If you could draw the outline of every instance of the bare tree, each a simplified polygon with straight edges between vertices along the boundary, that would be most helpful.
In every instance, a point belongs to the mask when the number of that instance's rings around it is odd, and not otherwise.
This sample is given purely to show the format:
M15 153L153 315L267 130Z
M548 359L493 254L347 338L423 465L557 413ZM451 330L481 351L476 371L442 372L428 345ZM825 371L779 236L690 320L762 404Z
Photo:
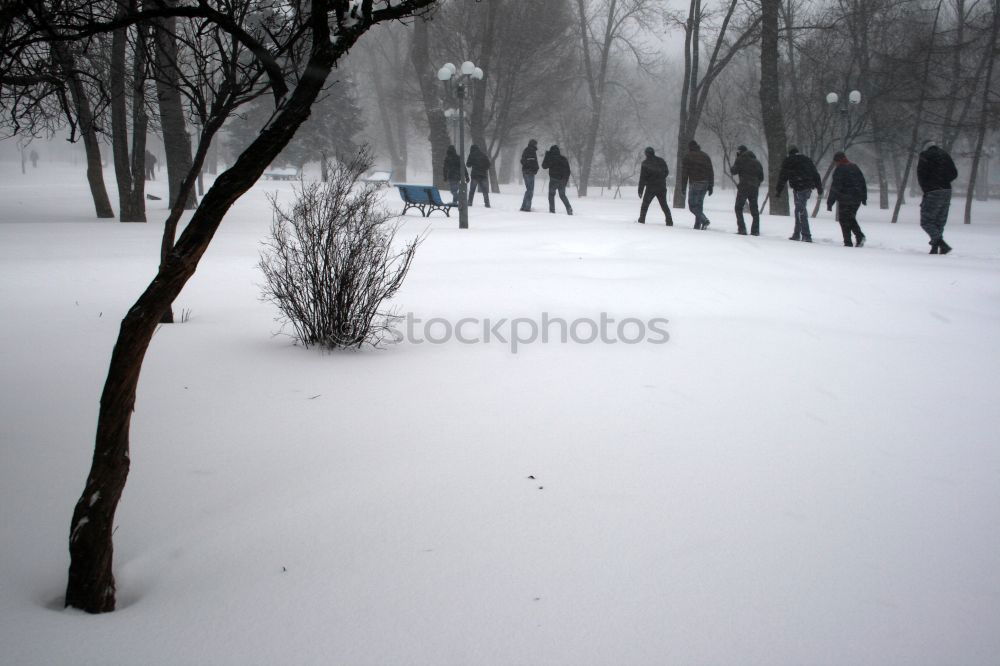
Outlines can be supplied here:
M781 97L781 89L779 75L779 16L781 9L781 0L761 0L761 65L760 100L768 152L768 182L769 188L779 180L782 160L787 150L787 139ZM788 216L789 212L788 197L770 197L770 214Z
M740 0L725 0L721 23L716 32L715 41L710 50L707 64L703 74L701 69L702 29L708 27L709 14L703 6L703 0L690 0L688 15L682 26L684 33L684 77L682 83L675 172L680 183L682 179L683 160L689 141L693 139L699 126L712 84L737 53L755 41L760 22L760 15L752 12L742 16L736 11L742 7ZM684 191L675 187L673 204L675 208L685 208Z
M426 21L417 20L413 30L411 57L419 84L429 133L428 138L431 147L433 182L438 187L446 187L442 170L447 148L450 142L441 94L441 85L436 76L437 69L431 61L429 28Z
M127 66L128 28L119 28L112 33L110 75L112 150L119 196L119 213L121 222L145 222L145 160L148 119L146 108L145 84L147 76L147 29L140 26L135 30L132 47L131 72ZM128 137L128 100L130 96L132 104L132 147L130 153ZM122 0L117 0L120 6L119 17L124 16L129 6ZM131 95L125 93L130 89Z
M982 102L975 144L966 197L964 216L964 224L971 224L972 204L988 122L991 100L994 96L992 82L997 51L997 40L1000 33L1000 0L991 0L990 33L988 42L984 51L984 58L987 62L985 79L983 83ZM989 183L985 183L988 192Z
M585 131L578 180L578 196L586 196L599 132L605 109L609 67L613 53L620 49L631 53L642 67L647 65L648 57L637 38L639 33L651 24L656 8L652 0L599 0L593 3L586 0L576 0L584 77L589 104L589 118Z
M60 37L70 44L132 25L149 25L154 21L170 18L201 21L244 47L242 59L225 63L235 77L229 83L241 81L239 73L252 59L267 76L267 84L277 100L274 118L230 168L214 181L153 279L123 319L101 398L93 460L84 489L74 510L69 539L70 563L65 604L94 613L111 611L115 608L116 594L112 565L114 516L129 472L129 429L142 362L160 318L195 271L229 208L250 188L310 114L311 107L324 88L331 69L374 24L412 16L435 4L435 0L400 0L392 4L370 0L312 0L300 7L280 5L270 24L253 24L260 16L255 12L250 21L246 12L231 3L224 12L207 3L174 5L156 2L153 7L131 10L124 17L103 11L88 0L61 2L53 22L65 27ZM232 111L230 93L224 90L217 99L202 134L211 136ZM183 202L184 187L191 187L204 160L209 144L203 135L177 201ZM23 42L34 40L38 27L21 23ZM20 44L7 42L0 49L18 49ZM26 6L43 0L17 0ZM293 76L295 85L291 92L287 80ZM283 55L283 65L274 56Z

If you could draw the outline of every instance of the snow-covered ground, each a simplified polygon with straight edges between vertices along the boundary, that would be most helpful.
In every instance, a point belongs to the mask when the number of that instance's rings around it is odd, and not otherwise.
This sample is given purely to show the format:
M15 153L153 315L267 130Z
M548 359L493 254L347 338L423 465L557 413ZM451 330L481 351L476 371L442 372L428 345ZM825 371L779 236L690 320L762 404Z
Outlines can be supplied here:
M815 244L789 243L790 219L764 217L762 238L736 237L730 189L707 199L711 230L693 231L688 211L674 211L676 226L666 229L655 206L645 227L636 224L638 199L573 199L576 215L519 212L518 187L493 197L494 209L472 208L471 229L459 232L455 218L408 216L402 235L428 233L395 307L422 321L439 318L427 333L440 342L447 323L475 317L463 337L481 337L477 322L520 319L521 335L548 319L667 319L668 342L522 343L403 342L380 351L329 353L297 347L277 332L274 308L259 301L257 251L271 219L264 192L291 189L288 183L261 183L236 205L176 306L190 321L159 329L146 359L132 430L132 471L117 518L115 563L120 610L95 617L62 608L70 515L89 468L99 393L120 318L156 270L163 201L145 225L95 220L80 170L20 171L4 164L0 192L0 540L0 662L7 664L568 664L996 665L1000 648L1000 204L978 205L974 225L961 225L962 199L956 199L946 236L956 251L930 257L914 203L897 226L871 205L860 212L868 246L845 249L830 213L813 221ZM584 341L592 332L585 320L574 331Z

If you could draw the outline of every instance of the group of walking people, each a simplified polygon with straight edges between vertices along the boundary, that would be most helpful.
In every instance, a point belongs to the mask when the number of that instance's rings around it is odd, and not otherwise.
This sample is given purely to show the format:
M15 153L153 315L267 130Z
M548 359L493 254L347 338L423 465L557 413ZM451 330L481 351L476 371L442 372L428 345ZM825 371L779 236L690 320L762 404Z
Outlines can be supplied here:
M453 144L448 146L443 168L443 177L449 184L449 188L456 203L459 198L462 178L469 184L468 197L468 205L473 206L476 189L481 191L485 207L490 208L488 180L491 159L474 143L470 148L466 164L467 169L463 169L460 158ZM573 210L566 193L571 171L568 159L560 153L559 145L552 145L545 154L540 168L548 170L549 178L548 200L550 213L555 213L555 197L558 193L568 215L573 215ZM537 154L537 141L532 139L522 153L521 162L522 175L525 186L525 192L520 211L530 212L534 190L535 177L539 171L539 164Z
M920 225L928 235L931 254L948 254L952 249L943 237L952 195L951 184L957 177L957 170L950 154L928 140L919 155L917 178L923 193ZM860 167L849 160L843 150L833 155L834 168L826 203L829 212L836 204L844 245L848 247L862 247L867 240L856 218L860 207L867 204L867 183ZM813 161L791 145L781 167L773 196L781 199L787 187L791 187L794 210L794 225L790 241L812 242L807 203L814 189L821 198L824 192L823 181ZM740 144L730 171L737 183L735 210L738 235L760 235L759 189L765 178L763 166L752 151ZM692 139L682 161L682 172L678 187L687 197L688 208L694 217L694 229L706 230L711 223L704 211L704 197L713 195L715 175L711 157ZM638 223L644 224L650 204L655 198L664 214L666 225L673 226L673 219L666 198L669 169L665 160L657 155L653 147L645 147L637 190L641 201ZM472 144L466 164L470 171L463 173L460 159L453 145L449 146L444 166L444 177L448 181L454 200L458 201L460 181L464 177L470 184L468 204L472 205L477 186L482 192L485 204L489 208L488 177L490 159L476 145ZM565 192L571 172L567 159L554 144L545 154L540 167L549 171L548 205L550 213L555 213L555 195L559 196L570 216L574 213ZM525 191L520 211L531 212L535 178L539 171L536 139L531 139L522 153L520 162ZM752 218L748 232L743 212L748 206Z
M917 171L918 182L924 194L921 204L921 227L929 234L930 254L947 254L952 249L943 237L952 195L951 184L957 177L957 170L950 154L928 140L919 156ZM859 166L849 160L844 151L837 151L833 157L835 167L826 203L829 212L836 204L844 245L848 247L862 247L867 239L857 220L858 209L867 203L867 183ZM821 198L824 190L822 179L811 159L800 153L796 146L790 146L781 166L774 196L780 199L788 186L792 188L794 205L794 227L790 240L812 242L807 203L814 188ZM738 235L747 235L743 209L749 207L752 220L749 235L760 234L759 187L765 180L763 167L753 152L740 144L730 172L737 180L735 208ZM688 196L688 207L695 219L694 229L707 229L710 223L703 210L704 197L713 193L714 175L711 158L703 152L696 141L691 141L682 162L683 172L679 186ZM672 217L666 202L666 178L669 172L665 161L656 156L653 148L647 146L640 172L639 196L643 198L638 222L643 224L652 198L657 198L664 212L667 226L673 226Z

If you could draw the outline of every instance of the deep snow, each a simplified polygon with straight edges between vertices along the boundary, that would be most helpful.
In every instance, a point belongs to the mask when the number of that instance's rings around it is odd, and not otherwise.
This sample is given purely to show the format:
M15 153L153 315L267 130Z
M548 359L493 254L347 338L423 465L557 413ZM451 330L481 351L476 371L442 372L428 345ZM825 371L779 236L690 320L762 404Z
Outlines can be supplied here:
M428 233L395 306L421 319L502 318L667 318L667 344L523 344L402 343L380 351L325 353L294 346L277 332L274 308L259 301L257 251L271 219L264 192L291 188L287 183L260 183L235 206L177 305L191 320L158 330L145 363L132 430L132 471L117 518L115 565L121 610L98 618L62 608L70 516L89 466L99 393L120 318L155 271L163 210L159 201L146 225L94 220L81 171L57 168L22 175L5 164L0 192L0 369L5 380L0 408L0 663L16 664L995 664L1000 650L1000 415L1000 355L1000 204L978 204L975 225L960 224L962 200L956 198L946 236L956 251L947 257L929 257L914 203L897 226L872 205L860 211L867 247L844 249L830 213L813 222L814 245L788 242L791 219L764 217L762 238L736 237L730 189L707 199L711 231L693 231L689 212L674 210L676 227L665 229L654 205L645 227L635 224L639 200L572 197L576 216L550 215L541 196L532 214L519 213L520 189L509 185L487 212L477 199L467 232L453 218L408 216L402 235Z

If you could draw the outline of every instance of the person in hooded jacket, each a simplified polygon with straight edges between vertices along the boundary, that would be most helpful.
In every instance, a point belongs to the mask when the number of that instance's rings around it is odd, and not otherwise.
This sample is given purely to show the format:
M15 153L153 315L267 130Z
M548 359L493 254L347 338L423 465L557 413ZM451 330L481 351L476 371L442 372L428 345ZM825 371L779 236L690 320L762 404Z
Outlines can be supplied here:
M806 206L812 190L816 189L819 197L823 196L823 189L822 180L812 160L807 156L800 153L797 147L793 145L788 147L788 154L781 166L779 177L773 196L777 199L782 197L788 184L793 190L794 210L794 226L793 233L789 240L797 241L812 242L808 212Z
M524 212L530 212L533 195L535 177L539 170L539 165L537 155L537 140L531 139L522 153L520 161L523 179L525 186L525 192L520 210Z
M689 150L682 159L682 179L680 187L682 192L687 192L689 209L695 216L694 229L708 229L710 222L703 212L704 199L706 195L712 196L714 185L714 170L710 157L700 149L700 145L692 139L688 145Z
M929 145L919 155L917 170L918 182L923 192L921 207L920 225L930 238L930 254L947 254L952 248L943 240L943 232L948 216L952 194L951 184L958 176L957 170L950 154L928 141Z
M470 169L470 181L468 201L468 205L472 207L477 187L479 188L483 195L485 207L490 209L488 180L489 170L491 163L489 157L475 144L471 144L470 151L465 165Z
M854 245L862 248L866 239L857 221L856 216L859 206L867 204L867 183L859 167L849 161L844 152L837 152L834 156L835 168L827 201L827 210L831 211L835 202L839 207L839 213L838 218L842 231L845 246L850 247ZM855 241L852 245L851 237L853 232Z
M759 194L759 187L764 178L763 168L753 152L742 145L737 148L737 156L731 168L731 174L739 179L737 187L735 206L739 235L747 235L743 212L744 206L749 203L752 221L750 235L758 236L760 223L758 198Z
M448 182L451 193L453 197L453 202L458 202L460 194L460 184L463 177L463 169L460 158L454 145L448 145L443 167L443 177ZM467 171L464 177L468 178Z
M550 213L555 213L555 196L557 192L565 206L568 215L573 215L573 211L566 194L566 188L571 172L569 163L567 158L561 154L558 145L553 145L545 153L542 164L542 168L548 170L549 178L548 198Z
M669 169L665 161L656 155L653 147L646 147L644 151L645 158L641 165L638 187L638 194L642 199L638 223L644 224L648 209L653 199L656 198L665 215L667 227L673 225L672 216L666 201L666 195L667 189L666 180L669 173Z

